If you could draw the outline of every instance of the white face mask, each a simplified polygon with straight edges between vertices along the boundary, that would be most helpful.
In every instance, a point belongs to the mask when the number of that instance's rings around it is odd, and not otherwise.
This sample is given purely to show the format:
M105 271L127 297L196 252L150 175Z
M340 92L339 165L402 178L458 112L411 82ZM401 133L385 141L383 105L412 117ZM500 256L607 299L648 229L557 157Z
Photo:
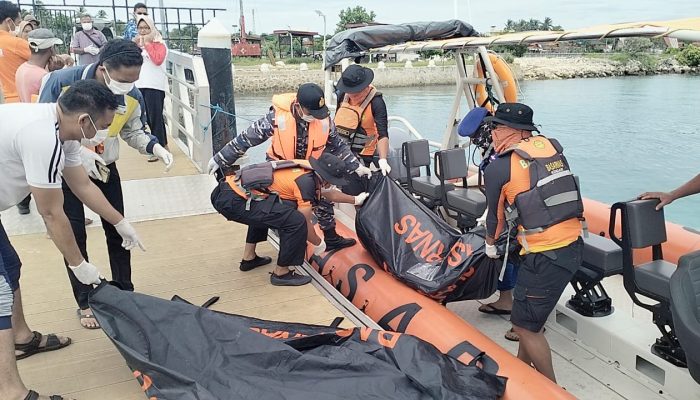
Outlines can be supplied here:
M82 23L81 25L83 30L85 31L89 31L92 30L93 26L92 23Z
M19 36L20 34L20 29L19 25L15 24L15 23L12 19L8 18L7 21L13 23L11 24L15 27L13 29L9 29L9 25L8 23L8 28L9 32L15 36Z
M301 117L305 122L309 123L313 122L316 118L310 115L302 115Z
M109 81L107 84L108 88L116 95L125 95L129 93L134 87L135 83L131 82L132 83L118 82L112 79L106 69L104 69L105 74Z
M108 129L101 130L97 130L97 129L92 119L88 113L88 117L96 132L95 136L92 138L87 138L81 124L80 128L83 135L83 139L81 139L81 144L87 147L94 147L100 145L107 138L108 134Z

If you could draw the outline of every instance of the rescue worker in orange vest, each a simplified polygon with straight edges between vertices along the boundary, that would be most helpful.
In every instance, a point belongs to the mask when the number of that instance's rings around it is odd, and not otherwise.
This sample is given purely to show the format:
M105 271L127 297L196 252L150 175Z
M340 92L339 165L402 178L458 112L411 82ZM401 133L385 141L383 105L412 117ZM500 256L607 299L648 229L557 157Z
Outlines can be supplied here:
M388 125L388 117L386 105L381 93L372 85L374 74L372 70L359 65L354 64L346 68L336 86L338 90L338 107L334 120L338 134L348 142L352 151L365 166L374 168L373 161L385 177L392 170L387 160L389 148ZM371 192L378 180L374 179L368 181L359 177L348 177L349 184L343 188L343 192L353 195L364 192Z
M323 90L317 84L307 83L300 86L296 94L292 93L273 96L271 109L265 116L254 123L215 154L209 162L208 170L211 175L221 168L230 167L250 148L272 139L267 154L267 160L286 160L318 158L322 154L328 152L338 157L347 163L348 171L367 178L371 177L371 171L357 160L344 140L339 137L329 116L329 112L324 100ZM336 233L332 202L322 200L314 211L319 224L324 233L324 243L329 251L352 246L357 242L353 239L343 238ZM254 246L247 246L251 251L244 252L241 269L269 261L256 255Z
M307 284L311 281L310 277L298 274L292 267L299 267L305 259L307 244L307 240L315 245L314 253L319 254L325 250L324 242L317 236L311 220L312 211L322 198L336 202L361 205L370 194L364 193L357 196L351 196L334 189L329 189L330 185L341 186L346 185L347 165L345 161L329 153L321 153L318 159L268 162L244 167L237 174L228 176L220 182L211 195L212 204L216 210L229 220L248 225L246 247L252 246L267 239L268 228L278 229L280 239L280 247L276 266L271 274L271 284L278 286L298 286ZM241 270L247 271L271 262L270 257L257 257L257 262L241 263Z
M493 144L498 157L492 161L486 170L484 179L488 204L486 247L486 254L492 258L500 258L494 240L501 232L508 232L508 226L517 225L518 241L522 247L521 254L522 258L513 294L514 299L511 316L514 331L520 336L518 358L533 366L543 375L556 382L549 345L543 333L544 323L556 305L564 289L582 263L582 237L583 204L578 186L560 146L556 139L549 139L541 135L533 136L532 132L538 130L532 122L533 110L521 103L504 103L499 105L494 116L485 118L495 125L492 131Z

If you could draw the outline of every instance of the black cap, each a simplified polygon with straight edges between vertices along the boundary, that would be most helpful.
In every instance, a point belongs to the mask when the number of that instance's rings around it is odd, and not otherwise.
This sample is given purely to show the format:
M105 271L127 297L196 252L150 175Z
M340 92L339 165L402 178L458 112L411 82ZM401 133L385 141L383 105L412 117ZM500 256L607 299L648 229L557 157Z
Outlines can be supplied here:
M320 86L313 83L305 83L300 86L297 92L297 101L300 105L309 110L312 116L317 119L326 119L329 115L329 110L325 103L324 93Z
M309 163L314 170L324 181L337 186L343 186L349 184L345 177L348 173L347 168L347 163L338 157L329 153L323 152L318 159L314 158L309 158Z
M515 129L518 129L530 131L539 131L533 122L533 110L527 105L520 103L501 103L498 107L493 117L486 117L484 121L489 122L493 122L505 125Z
M374 77L374 72L370 69L357 64L353 64L346 68L336 86L341 92L348 93L356 93L361 91L371 84Z

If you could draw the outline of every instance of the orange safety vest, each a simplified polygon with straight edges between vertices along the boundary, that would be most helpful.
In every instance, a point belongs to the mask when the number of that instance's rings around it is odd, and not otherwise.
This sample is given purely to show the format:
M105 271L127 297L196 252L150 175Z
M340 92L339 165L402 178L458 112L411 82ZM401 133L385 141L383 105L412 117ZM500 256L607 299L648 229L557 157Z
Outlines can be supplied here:
M296 100L296 95L292 93L273 96L272 102L275 113L275 124L273 127L274 133L272 137L272 142L267 152L268 158L275 160L292 160L296 158L297 131L297 122L291 110L291 106ZM315 120L309 123L307 148L305 156L306 160L319 157L325 149L330 132L330 118L326 118L322 120Z
M539 204L525 202L521 205L517 200L519 195L530 192L537 186L554 177L558 174L566 174L563 178L569 182L562 187L572 186L572 190L578 193L578 199L563 207L570 208L580 202L580 194L574 179L572 175L568 175L568 164L561 151L550 140L543 136L534 136L522 141L512 148L502 153L502 156L512 151L510 179L503 187L499 204L499 215L506 212L506 205L518 205L517 211L521 219L527 213L526 217L540 216L542 226L536 229L524 228L522 221L518 219L518 240L523 247L523 252L530 252L535 253L564 247L578 239L582 230L582 225L580 219L572 215L576 212L564 213L573 217L552 220L553 224L548 224L544 215L552 216L538 208L528 210L527 206L534 207L547 207ZM548 178L542 173L536 174L533 168L539 168L538 160L547 160L543 166L553 174ZM533 181L533 177L540 179L540 181Z
M346 97L337 110L335 115L334 122L338 133L348 141L351 147L352 151L360 155L370 157L374 155L378 140L378 131L370 104L374 97L381 95L374 87L370 85L371 90L365 99L358 105L351 105Z

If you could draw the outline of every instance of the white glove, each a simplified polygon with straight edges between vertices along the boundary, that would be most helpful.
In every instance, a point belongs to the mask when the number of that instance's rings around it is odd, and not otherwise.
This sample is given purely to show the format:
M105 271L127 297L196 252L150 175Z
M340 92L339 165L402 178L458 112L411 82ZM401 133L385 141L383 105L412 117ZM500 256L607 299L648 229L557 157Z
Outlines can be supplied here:
M92 45L89 46L84 48L84 52L94 55L100 54L99 53L99 49Z
M487 242L485 245L485 253L489 258L496 259L500 257L497 253L497 249L495 245L489 245Z
M363 165L359 164L358 168L353 171L356 174L360 177L365 176L369 179L371 178L372 174L371 170Z
M220 168L219 164L215 161L214 157L213 157L209 159L207 170L208 168L208 174L213 175L220 169Z
M127 250L131 250L137 247L139 247L142 251L146 250L140 240L136 231L130 223L124 218L118 223L114 226L118 233L119 233L123 240L122 246Z
M97 285L101 283L101 275L99 271L96 267L85 260L83 260L81 264L77 266L69 266L78 280L82 283L88 285Z
M96 165L96 162L106 165L105 161L101 157L101 156L85 147L81 145L80 152L81 158L83 167L84 167L89 177L98 180L102 180L99 171Z
M387 176L391 171L391 168L387 160L385 159L379 159L378 164L383 176Z
M313 251L314 255L318 255L317 256L323 253L326 249L326 245L325 240L321 239L321 243L320 244L315 246Z
M357 206L362 206L365 200L369 197L369 193L365 192L363 192L358 195L354 196L354 205Z
M157 157L166 165L165 172L167 172L173 167L174 161L172 154L165 149L164 147L159 144L155 144L152 150L153 155Z

